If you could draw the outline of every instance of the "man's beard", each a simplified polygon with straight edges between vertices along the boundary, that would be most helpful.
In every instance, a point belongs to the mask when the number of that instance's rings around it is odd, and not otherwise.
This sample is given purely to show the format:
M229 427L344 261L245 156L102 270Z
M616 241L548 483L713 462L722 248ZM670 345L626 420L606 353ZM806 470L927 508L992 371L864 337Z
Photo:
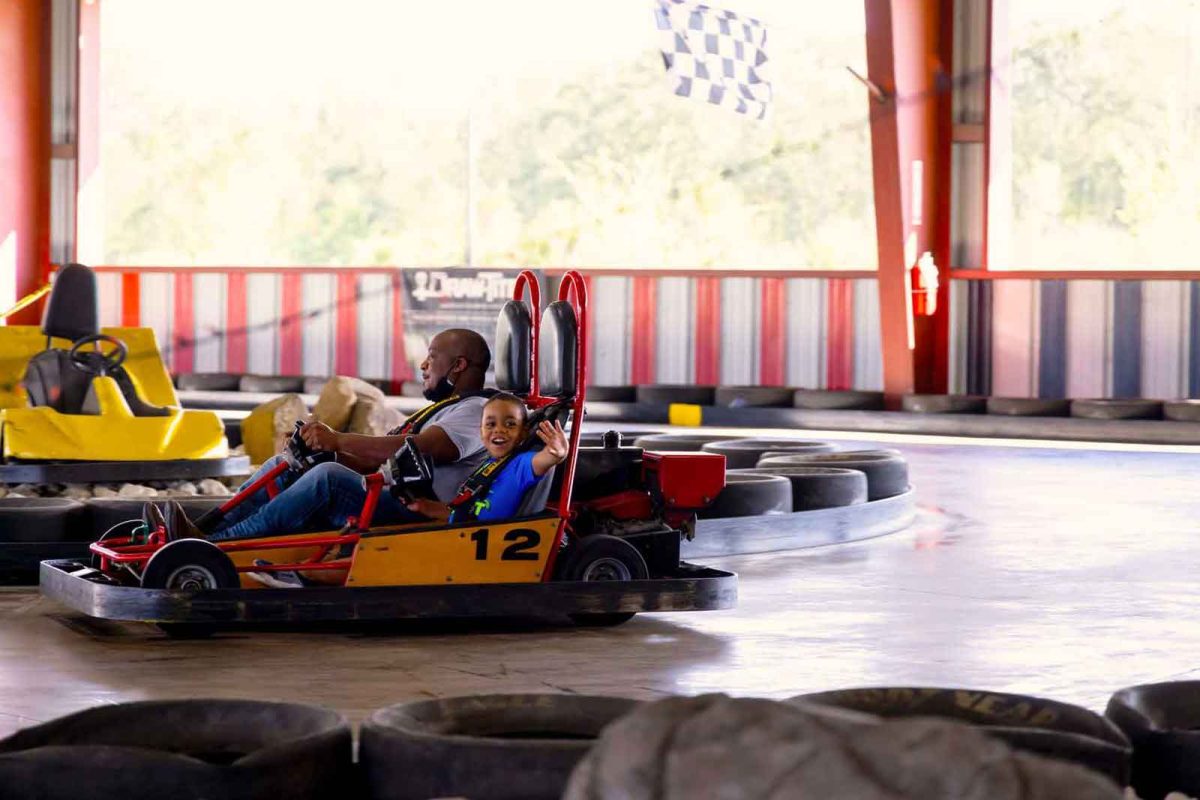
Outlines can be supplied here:
M443 376L433 388L423 390L423 394L426 399L431 402L439 402L448 398L454 394L454 384L449 380L447 376Z

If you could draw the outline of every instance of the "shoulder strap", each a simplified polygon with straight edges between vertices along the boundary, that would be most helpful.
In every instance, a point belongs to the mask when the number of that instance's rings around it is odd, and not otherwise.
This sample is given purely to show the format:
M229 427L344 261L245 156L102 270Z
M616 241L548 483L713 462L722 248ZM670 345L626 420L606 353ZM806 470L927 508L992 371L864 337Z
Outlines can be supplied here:
M413 413L402 425L389 431L386 435L417 435L434 414L469 398L478 397L490 397L497 393L495 389L485 389L479 391L467 392L453 396L426 406Z

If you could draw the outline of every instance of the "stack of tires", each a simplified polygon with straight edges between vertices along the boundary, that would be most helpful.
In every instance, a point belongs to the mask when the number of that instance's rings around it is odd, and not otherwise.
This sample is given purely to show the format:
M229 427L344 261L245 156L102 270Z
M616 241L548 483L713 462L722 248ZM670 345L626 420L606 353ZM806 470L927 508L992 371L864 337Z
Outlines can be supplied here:
M1063 797L1120 800L1128 785L1144 800L1161 800L1170 792L1200 793L1200 681L1133 686L1113 694L1104 717L1082 707L1039 697L976 689L893 686L844 689L807 694L781 701L711 694L654 701L570 694L487 694L405 702L376 710L360 725L356 759L353 731L343 715L305 704L209 699L134 702L93 708L19 731L0 741L0 786L48 800L84 796L102 798L220 797L241 800L337 797L395 800L464 796L481 800L678 796L962 797L963 786L974 796L997 798Z
M723 455L726 460L726 487L711 505L700 514L702 518L744 517L845 507L896 496L909 490L907 463L896 450L837 451L833 443L798 439L757 439L696 432L681 434L655 434L636 438L635 445L651 451L700 451Z

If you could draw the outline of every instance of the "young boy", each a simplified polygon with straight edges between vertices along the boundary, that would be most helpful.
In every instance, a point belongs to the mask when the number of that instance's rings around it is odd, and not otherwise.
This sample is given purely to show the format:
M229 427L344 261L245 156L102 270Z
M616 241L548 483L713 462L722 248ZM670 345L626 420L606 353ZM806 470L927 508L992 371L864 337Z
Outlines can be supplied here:
M540 451L526 451L512 458L494 479L486 496L475 502L473 510L478 521L483 522L514 517L528 490L542 479L551 468L565 460L568 453L568 442L561 424L544 421L533 431L544 444ZM482 415L480 433L488 458L480 470L508 455L525 439L528 413L524 402L513 394L502 392L492 396L484 406ZM408 508L434 519L454 521L464 513L434 500L420 499L408 504Z

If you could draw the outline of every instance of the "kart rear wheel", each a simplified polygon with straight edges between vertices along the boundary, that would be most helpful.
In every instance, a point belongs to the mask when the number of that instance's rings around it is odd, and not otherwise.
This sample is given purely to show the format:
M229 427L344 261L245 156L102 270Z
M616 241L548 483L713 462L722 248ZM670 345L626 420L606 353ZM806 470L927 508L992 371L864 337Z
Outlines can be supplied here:
M142 588L148 588L190 592L237 588L241 585L236 569L229 557L213 543L200 539L181 539L165 545L154 554L147 563L142 576Z
M563 572L564 579L571 581L595 581L610 582L643 580L649 577L649 571L643 555L632 545L620 538L605 534L596 534L587 537L573 550L566 560ZM634 612L610 612L590 614L581 613L568 615L576 625L586 627L610 627L624 623L634 616Z

